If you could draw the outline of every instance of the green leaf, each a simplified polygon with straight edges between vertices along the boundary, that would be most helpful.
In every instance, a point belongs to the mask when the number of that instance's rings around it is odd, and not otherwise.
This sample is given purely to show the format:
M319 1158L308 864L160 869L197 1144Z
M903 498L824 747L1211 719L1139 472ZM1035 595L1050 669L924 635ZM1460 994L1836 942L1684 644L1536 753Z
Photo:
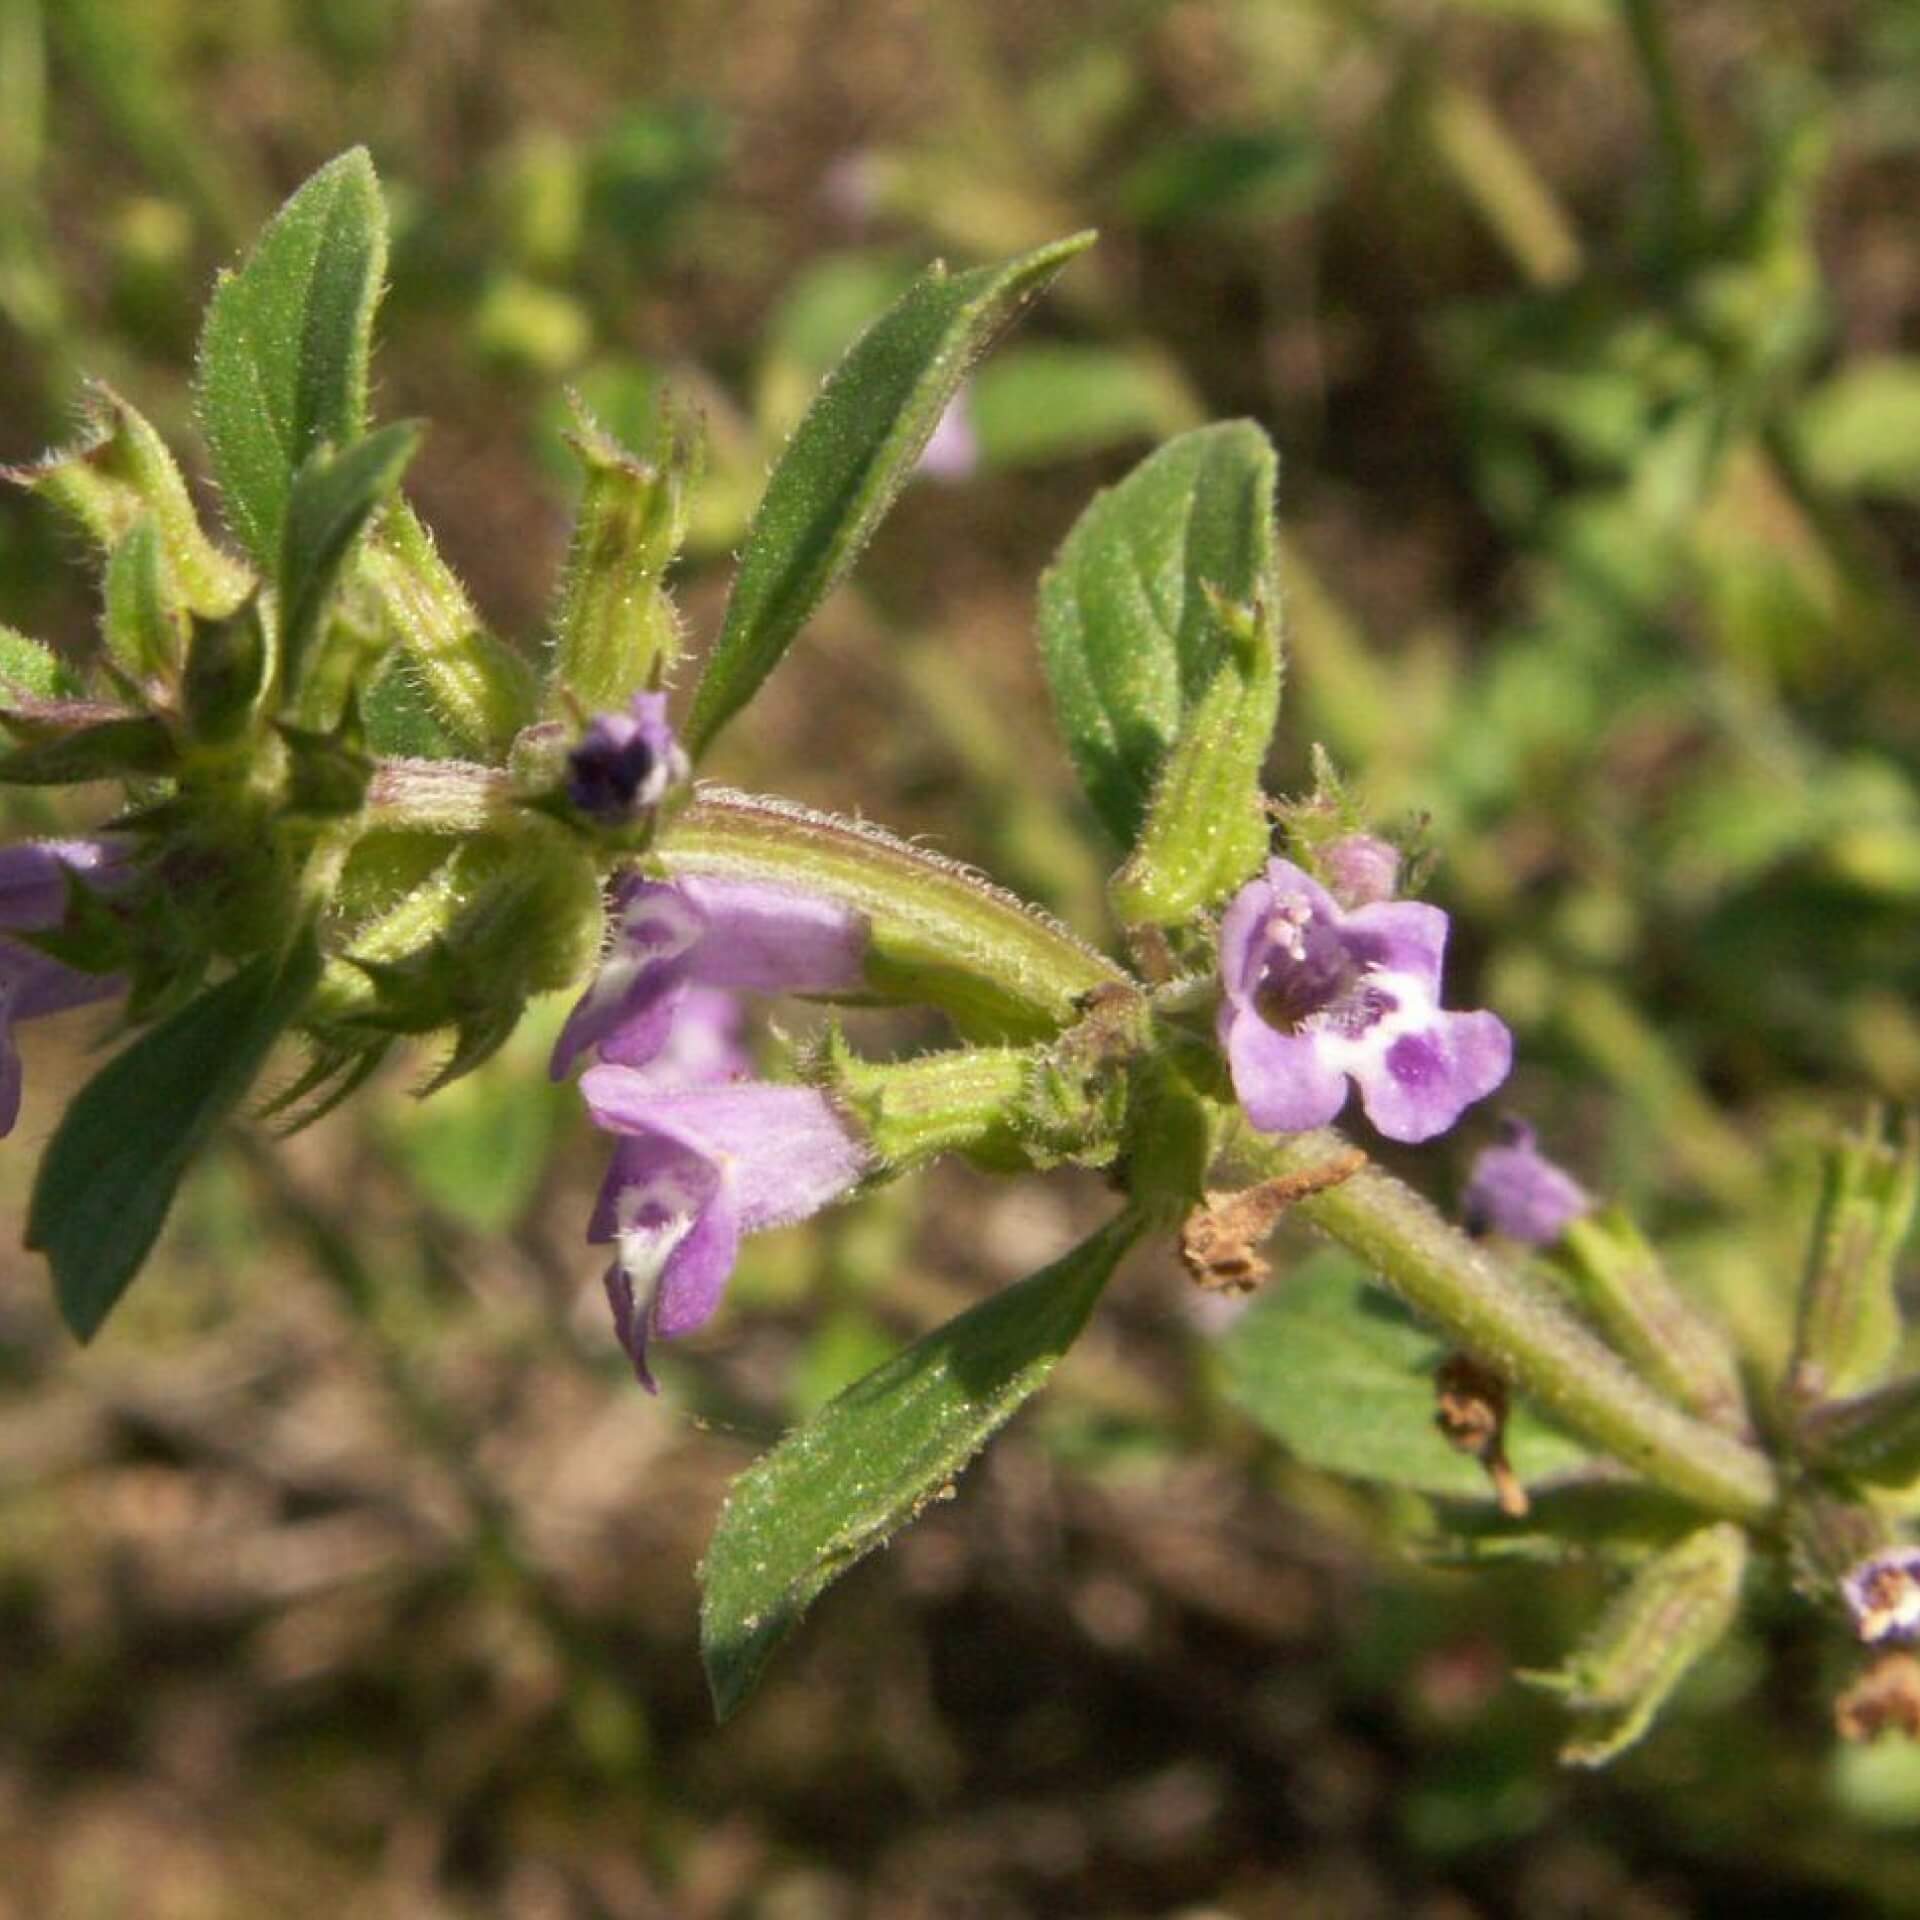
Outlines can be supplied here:
M1327 1251L1278 1278L1220 1342L1228 1396L1301 1460L1329 1471L1438 1495L1489 1497L1487 1476L1475 1461L1450 1447L1435 1427L1434 1372L1448 1351L1352 1260ZM1587 1457L1577 1444L1516 1408L1507 1430L1508 1457L1523 1483L1577 1466Z
M49 729L43 738L19 715L9 715L7 723L15 732L28 734L24 744L0 755L0 784L55 785L169 773L178 759L173 738L163 721L151 716L118 718L70 730Z
M854 344L814 400L775 469L748 533L722 631L696 694L686 730L690 750L698 754L759 687L818 604L851 566L906 480L965 373L998 333L1093 237L1082 233L1003 264L953 276L937 267L926 274Z
M930 1334L842 1393L734 1483L703 1566L702 1645L716 1711L724 1719L742 1703L772 1652L820 1592L943 1493L989 1438L1043 1382L1082 1329L1109 1277L1141 1229L1133 1215L1122 1215L1053 1265L992 1297Z
M181 1179L195 1155L244 1098L278 1036L299 1014L320 978L321 958L311 934L303 934L286 956L263 955L143 1034L106 1066L71 1102L41 1160L29 1213L26 1245L47 1254L62 1315L78 1339L90 1340L124 1292L156 1240Z
M0 704L11 705L74 698L80 690L80 683L68 665L50 648L12 628L0 624Z
M1040 589L1041 645L1059 724L1094 809L1121 845L1131 847L1139 834L1160 768L1187 720L1234 651L1235 633L1217 611L1221 603L1276 608L1274 508L1277 462L1264 432L1248 421L1198 429L1169 443L1089 505L1069 535Z
M325 607L359 533L392 495L419 446L424 429L416 422L398 422L383 428L338 453L323 445L308 456L294 476L287 505L279 569L281 673L287 705L297 709L307 649L319 630Z
M386 264L387 218L367 151L357 147L314 174L275 215L240 271L222 278L207 312L198 353L198 418L211 452L233 530L264 569L278 563L282 526L295 470L323 443L346 448L364 432L372 322Z
M1795 424L1802 452L1818 481L1836 491L1910 500L1920 497L1920 357L1882 357L1853 361L1808 395Z
M0 469L0 478L22 485L48 501L109 556L142 521L151 521L166 566L168 599L211 617L231 610L251 585L246 569L205 537L181 472L157 432L136 409L104 383L91 383L86 391L83 430L77 442L26 468Z

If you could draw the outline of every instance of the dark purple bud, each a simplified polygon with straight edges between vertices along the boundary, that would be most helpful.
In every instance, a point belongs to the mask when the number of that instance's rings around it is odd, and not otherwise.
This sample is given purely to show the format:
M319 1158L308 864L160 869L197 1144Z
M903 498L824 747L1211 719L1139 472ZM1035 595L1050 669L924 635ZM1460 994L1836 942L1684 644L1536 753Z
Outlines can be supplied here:
M575 809L603 825L627 825L653 807L689 774L688 762L666 718L666 695L658 693L636 694L627 711L596 715L567 761L567 796Z

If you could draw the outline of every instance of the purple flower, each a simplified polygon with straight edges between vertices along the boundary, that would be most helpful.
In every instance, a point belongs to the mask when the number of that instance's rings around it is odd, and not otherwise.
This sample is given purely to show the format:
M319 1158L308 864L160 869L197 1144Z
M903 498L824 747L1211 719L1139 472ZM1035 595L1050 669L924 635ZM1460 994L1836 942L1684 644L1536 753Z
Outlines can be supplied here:
M1380 1133L1399 1142L1422 1142L1448 1129L1465 1107L1503 1082L1511 1066L1511 1035L1491 1012L1443 1012L1438 1003L1448 916L1430 904L1382 901L1345 912L1325 889L1288 861L1275 859L1232 900L1221 925L1220 960L1224 990L1218 1025L1239 1102L1254 1126L1269 1133L1301 1131L1331 1122L1346 1101L1348 1078L1358 1085L1366 1114Z
M670 1028L662 1045L646 1062L627 1069L651 1088L663 1090L730 1084L750 1078L753 1064L746 1045L744 1010L737 995L725 989L693 983L680 988Z
M978 436L967 412L967 390L963 387L947 406L922 452L916 470L934 479L945 481L960 481L972 476L979 463L980 451Z
M1505 1141L1476 1154L1460 1206L1467 1232L1479 1237L1493 1232L1515 1241L1545 1248L1559 1239L1571 1221L1593 1209L1593 1199L1570 1175L1539 1152L1532 1127L1512 1119L1505 1124Z
M1860 1639L1869 1645L1892 1639L1908 1640L1920 1635L1920 1547L1896 1546L1872 1555L1852 1567L1842 1578L1842 1593Z
M667 720L665 694L641 693L634 696L627 711L595 715L568 758L567 796L575 808L604 825L620 825L632 822L688 777L689 763Z
M621 1136L589 1228L589 1241L614 1244L616 1255L605 1282L617 1329L643 1385L654 1388L646 1354L651 1338L673 1338L705 1324L717 1307L743 1235L806 1218L846 1192L869 1170L869 1152L824 1094L811 1087L753 1082L662 1091L632 1069L615 1065L590 1068L580 1083L595 1124Z
M122 976L86 973L72 968L30 946L0 939L0 1137L10 1132L18 1120L24 1073L12 1030L17 1023L118 996L126 989ZM62 924L68 910L68 875L83 876L100 891L112 891L129 878L124 849L106 840L35 841L0 849L0 928L26 932L51 930Z
M754 881L689 876L669 883L630 874L616 891L614 943L593 982L571 1013L557 1040L550 1067L554 1078L563 1078L581 1052L594 1047L605 1060L629 1066L645 1066L665 1049L688 991L696 983L733 990L829 992L853 989L861 983L867 936L863 917L822 896Z

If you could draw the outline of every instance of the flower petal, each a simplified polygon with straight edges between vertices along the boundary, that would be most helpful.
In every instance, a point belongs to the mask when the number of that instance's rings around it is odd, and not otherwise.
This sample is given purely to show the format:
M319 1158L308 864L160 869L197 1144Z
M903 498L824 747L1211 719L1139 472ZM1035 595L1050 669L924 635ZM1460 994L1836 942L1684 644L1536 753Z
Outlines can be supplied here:
M1330 1122L1345 1104L1348 1090L1344 1074L1328 1060L1321 1037L1312 1033L1283 1034L1266 1024L1253 1009L1223 1009L1222 1035L1237 1098L1252 1125L1264 1132L1301 1132Z
M1511 1068L1512 1042L1508 1028L1490 1012L1434 1012L1422 1026L1383 1022L1378 1043L1355 1050L1348 1069L1358 1084L1368 1118L1384 1137L1410 1144L1430 1139L1452 1126L1466 1106L1487 1095L1503 1082Z
M864 917L824 896L759 882L689 875L675 883L707 921L707 931L691 964L696 977L710 985L767 992L826 992L850 990L862 985L868 930Z
M1382 971L1411 976L1420 981L1427 994L1437 1001L1449 924L1446 912L1422 901L1392 901L1361 907L1344 916L1341 939L1349 954L1361 964Z
M572 1011L555 1042L549 1070L553 1080L564 1079L581 1052L598 1047L619 1033L622 1056L631 1065L648 1042L664 1044L672 1009L660 1010L685 976L688 958L706 930L705 917L677 886L632 876L622 882L616 894L613 943L595 978Z
M662 1091L628 1068L602 1065L583 1074L580 1086L596 1124L613 1132L635 1135L662 1134L706 1156L725 1173L744 1232L754 1232L806 1217L850 1189L867 1171L869 1152L825 1095L811 1087L753 1082Z

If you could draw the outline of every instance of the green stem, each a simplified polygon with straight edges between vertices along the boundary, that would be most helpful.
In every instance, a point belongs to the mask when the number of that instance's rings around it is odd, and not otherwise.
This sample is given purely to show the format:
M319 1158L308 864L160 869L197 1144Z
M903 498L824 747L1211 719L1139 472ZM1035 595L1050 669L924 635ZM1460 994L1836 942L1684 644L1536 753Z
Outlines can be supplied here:
M1370 1165L1343 1183L1297 1202L1296 1212L1367 1261L1382 1279L1447 1336L1508 1380L1554 1420L1674 1495L1710 1513L1745 1521L1761 1520L1775 1506L1780 1490L1770 1461L1745 1443L1680 1411L1656 1392L1555 1300L1529 1286L1446 1222L1422 1196ZM1323 1131L1268 1140L1242 1134L1242 1148L1263 1176L1283 1175L1323 1165L1347 1149L1338 1134Z

